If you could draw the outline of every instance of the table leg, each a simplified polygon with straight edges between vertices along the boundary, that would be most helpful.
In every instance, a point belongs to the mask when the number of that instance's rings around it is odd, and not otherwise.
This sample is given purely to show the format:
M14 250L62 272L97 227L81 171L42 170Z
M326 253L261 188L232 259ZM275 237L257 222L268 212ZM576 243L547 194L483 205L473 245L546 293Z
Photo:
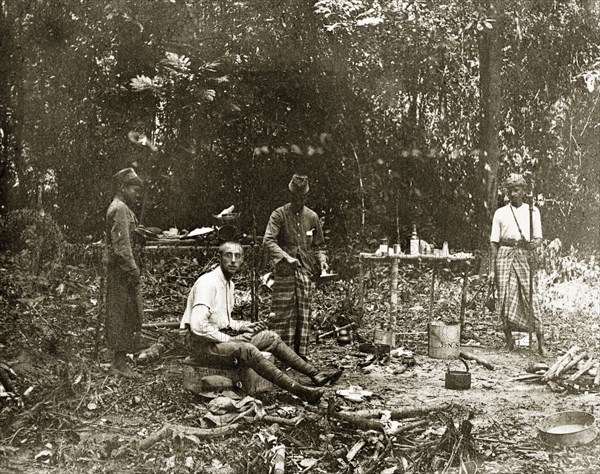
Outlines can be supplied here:
M398 261L396 258L392 258L392 263L390 271L390 286L391 302L389 324L389 330L394 331L396 330L397 315L398 309Z
M432 270L432 275L430 291L430 298L429 313L428 322L431 322L433 314L434 297L435 289L435 283L437 267L436 265L433 265Z
M468 290L468 270L466 269L463 274L463 279L461 292L460 315L460 329L462 334L463 330L464 320L467 302Z
M360 327L362 325L362 321L364 314L364 265L363 258L359 256L359 322L358 326Z

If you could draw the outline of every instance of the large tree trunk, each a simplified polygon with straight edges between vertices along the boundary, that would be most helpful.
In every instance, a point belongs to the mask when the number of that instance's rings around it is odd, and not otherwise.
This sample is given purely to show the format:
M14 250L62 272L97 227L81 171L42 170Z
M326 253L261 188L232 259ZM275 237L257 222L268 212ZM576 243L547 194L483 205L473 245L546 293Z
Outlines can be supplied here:
M480 32L478 40L479 47L480 69L481 122L480 133L480 162L482 174L484 211L481 216L487 220L481 224L482 233L487 235L487 230L496 207L498 185L497 181L499 164L499 120L501 105L501 52L499 40L498 22L493 22L493 28L484 27ZM493 19L496 15L496 10L492 1L485 1L484 6L489 18Z
M26 195L22 185L16 192L13 188L14 181L12 176L13 172L18 178L23 168L22 159L22 141L23 109L21 104L23 99L22 72L24 58L20 42L22 38L20 21L22 12L25 7L24 2L12 2L4 0L0 0L0 130L0 209L19 207Z

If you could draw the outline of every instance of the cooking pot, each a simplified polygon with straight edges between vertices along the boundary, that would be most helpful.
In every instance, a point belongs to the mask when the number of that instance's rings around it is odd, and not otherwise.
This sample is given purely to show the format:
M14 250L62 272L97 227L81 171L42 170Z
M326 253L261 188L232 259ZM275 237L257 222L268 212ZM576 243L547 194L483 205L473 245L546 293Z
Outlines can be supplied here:
M598 433L598 429L596 425L596 419L592 413L577 411L567 411L552 414L543 419L537 426L539 438L546 443L551 445L574 446L579 446L587 444L593 441L596 437Z
M471 384L471 375L469 371L469 368L465 360L461 359L458 359L465 365L466 371L458 370L450 370L451 361L448 365L447 371L445 377L445 386L447 389L460 390L465 390L470 388Z

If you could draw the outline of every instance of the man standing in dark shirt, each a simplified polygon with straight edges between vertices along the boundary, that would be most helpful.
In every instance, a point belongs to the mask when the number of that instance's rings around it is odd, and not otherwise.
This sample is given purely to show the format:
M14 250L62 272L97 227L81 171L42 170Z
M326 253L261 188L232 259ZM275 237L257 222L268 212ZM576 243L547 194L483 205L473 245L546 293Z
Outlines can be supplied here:
M128 378L137 378L137 374L127 364L127 354L134 352L137 348L142 325L143 307L140 284L140 238L136 233L138 221L132 209L139 203L143 192L143 182L132 168L126 168L114 175L117 192L107 211L106 222L106 309L105 336L108 347L113 350L114 354L111 370L115 373Z
M327 259L324 250L324 238L318 215L312 210L305 206L306 197L309 190L308 176L294 174L288 186L290 193L290 202L278 208L271 214L264 237L264 243L269 251L274 268L275 279L273 287L273 295L272 310L275 314L272 329L277 332L283 341L291 347L302 357L306 357L308 346L312 291L313 291L312 276L328 269Z

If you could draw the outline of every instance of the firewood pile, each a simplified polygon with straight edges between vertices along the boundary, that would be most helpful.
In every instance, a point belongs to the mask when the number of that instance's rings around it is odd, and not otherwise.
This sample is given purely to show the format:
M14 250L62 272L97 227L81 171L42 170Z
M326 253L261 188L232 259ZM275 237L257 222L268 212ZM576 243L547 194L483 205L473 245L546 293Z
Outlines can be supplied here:
M517 381L531 382L548 384L552 390L557 392L568 391L600 391L600 360L592 354L575 345L563 354L559 356L551 366L544 364L535 364L527 368L528 374L517 377Z

